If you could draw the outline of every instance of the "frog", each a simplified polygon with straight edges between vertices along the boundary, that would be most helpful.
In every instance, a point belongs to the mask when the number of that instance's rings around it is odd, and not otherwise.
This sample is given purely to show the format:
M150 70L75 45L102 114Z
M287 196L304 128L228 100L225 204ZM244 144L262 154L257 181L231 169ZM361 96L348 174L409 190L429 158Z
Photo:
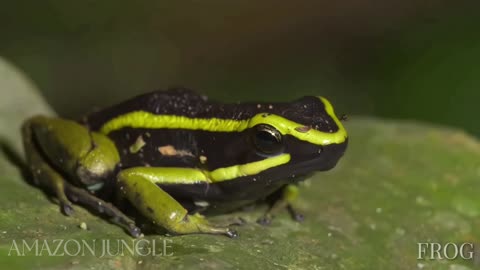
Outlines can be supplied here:
M268 225L279 210L287 209L295 220L300 221L304 218L293 206L299 195L298 185L312 174L334 168L344 154L348 144L348 135L343 123L344 118L336 115L332 105L326 98L319 96L305 96L290 102L240 102L224 103L209 99L195 91L185 88L171 88L141 94L122 102L89 113L77 120L55 116L35 115L24 121L21 129L26 161L34 183L50 193L57 199L61 213L70 216L75 213L73 204L80 205L96 213L100 213L133 237L143 237L139 219L130 213L136 213L155 227L175 235L192 234L210 234L237 237L238 233L234 222L225 225L212 223L206 216L210 213L224 213L234 211L248 205L270 201L268 209L258 222ZM135 211L126 211L127 207Z

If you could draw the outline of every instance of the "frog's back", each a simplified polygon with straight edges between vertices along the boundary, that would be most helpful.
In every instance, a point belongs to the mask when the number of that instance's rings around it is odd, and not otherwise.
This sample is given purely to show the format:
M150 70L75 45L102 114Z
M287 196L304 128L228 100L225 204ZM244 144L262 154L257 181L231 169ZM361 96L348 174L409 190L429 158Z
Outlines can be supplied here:
M183 88L173 88L175 89L164 90L160 90L140 95L110 107L105 108L101 110L95 111L87 115L82 121L84 124L88 125L91 130L98 130L106 123L112 119L127 114L131 112L140 111L156 114L187 116L195 116L204 110L206 105L207 97L199 94L191 90Z

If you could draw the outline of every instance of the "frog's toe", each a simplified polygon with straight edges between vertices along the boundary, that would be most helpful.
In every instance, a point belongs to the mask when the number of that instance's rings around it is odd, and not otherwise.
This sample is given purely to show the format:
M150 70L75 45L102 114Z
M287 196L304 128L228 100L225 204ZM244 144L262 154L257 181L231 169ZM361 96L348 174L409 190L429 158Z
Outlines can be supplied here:
M133 227L128 228L128 232L132 237L137 238L138 238L142 236L142 232L140 228L136 226L131 226Z
M129 219L122 215L118 215L118 213L108 211L104 213L108 216L112 216L111 221L112 222L120 226L131 236L135 238L139 238L142 237L143 233L142 229L136 226L134 221Z
M289 206L288 204L287 209L292 219L300 223L304 221L305 220L305 216L301 213L300 213L296 210L290 205Z
M257 219L257 223L261 225L266 226L270 225L272 221L272 217L267 215L265 215Z
M296 221L300 223L301 223L305 220L305 216L303 214L299 213L296 213L292 215L292 218Z
M228 237L233 238L237 238L239 235L237 231L229 228L225 231L227 232L225 233Z
M72 216L74 213L75 212L73 207L71 203L67 202L61 202L60 205L61 211L64 215L68 216Z

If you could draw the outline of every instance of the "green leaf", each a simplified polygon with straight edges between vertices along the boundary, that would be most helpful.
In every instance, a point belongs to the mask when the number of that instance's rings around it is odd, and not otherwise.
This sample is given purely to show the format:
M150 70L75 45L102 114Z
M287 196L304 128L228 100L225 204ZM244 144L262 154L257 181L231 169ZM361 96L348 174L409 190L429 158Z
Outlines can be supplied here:
M292 221L286 213L279 215L268 228L254 222L266 208L211 217L214 222L226 222L231 218L240 216L247 220L247 224L239 227L240 238L232 239L221 236L199 235L178 236L152 235L144 237L144 243L151 244L155 241L157 256L132 255L126 250L123 256L102 256L102 243L110 243L113 253L117 252L117 243L132 243L132 239L121 229L79 207L73 217L66 217L60 213L57 205L40 190L28 184L15 164L21 159L21 138L18 130L22 121L29 116L37 113L52 114L35 89L21 73L2 60L0 64L0 86L3 96L0 100L0 133L4 150L0 155L0 265L12 269L44 268L55 269L127 269L136 267L170 269L302 269L470 269L477 267L472 260L418 260L418 242L458 243L479 243L480 201L477 194L480 189L480 145L475 139L460 131L417 123L354 117L346 124L350 135L350 144L345 156L334 170L315 174L301 189L303 194L297 205L307 216L303 225ZM96 244L96 256L91 256L85 248L86 255L70 256L64 252L76 253L76 243ZM52 249L62 240L60 250L63 256L48 256L47 246ZM39 248L37 252L25 250L25 244L32 247L36 242Z

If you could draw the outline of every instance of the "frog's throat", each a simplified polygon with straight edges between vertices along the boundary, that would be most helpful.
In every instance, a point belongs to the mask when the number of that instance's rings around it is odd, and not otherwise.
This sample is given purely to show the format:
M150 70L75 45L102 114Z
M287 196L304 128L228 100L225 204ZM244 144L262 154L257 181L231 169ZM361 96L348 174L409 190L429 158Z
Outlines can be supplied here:
M326 112L335 122L339 129L334 132L325 132L314 129L310 129L306 131L302 129L303 125L274 114L260 113L249 119L242 120L238 120L214 118L192 118L184 116L172 115L159 115L144 111L135 111L121 115L107 122L101 127L100 131L105 134L127 127L135 128L156 129L176 129L199 130L214 132L240 132L259 124L266 124L271 125L278 129L282 135L290 135L304 141L317 145L325 146L326 145L343 143L347 138L347 133L341 122L336 116L332 106L328 100L322 97L317 97L324 103Z

